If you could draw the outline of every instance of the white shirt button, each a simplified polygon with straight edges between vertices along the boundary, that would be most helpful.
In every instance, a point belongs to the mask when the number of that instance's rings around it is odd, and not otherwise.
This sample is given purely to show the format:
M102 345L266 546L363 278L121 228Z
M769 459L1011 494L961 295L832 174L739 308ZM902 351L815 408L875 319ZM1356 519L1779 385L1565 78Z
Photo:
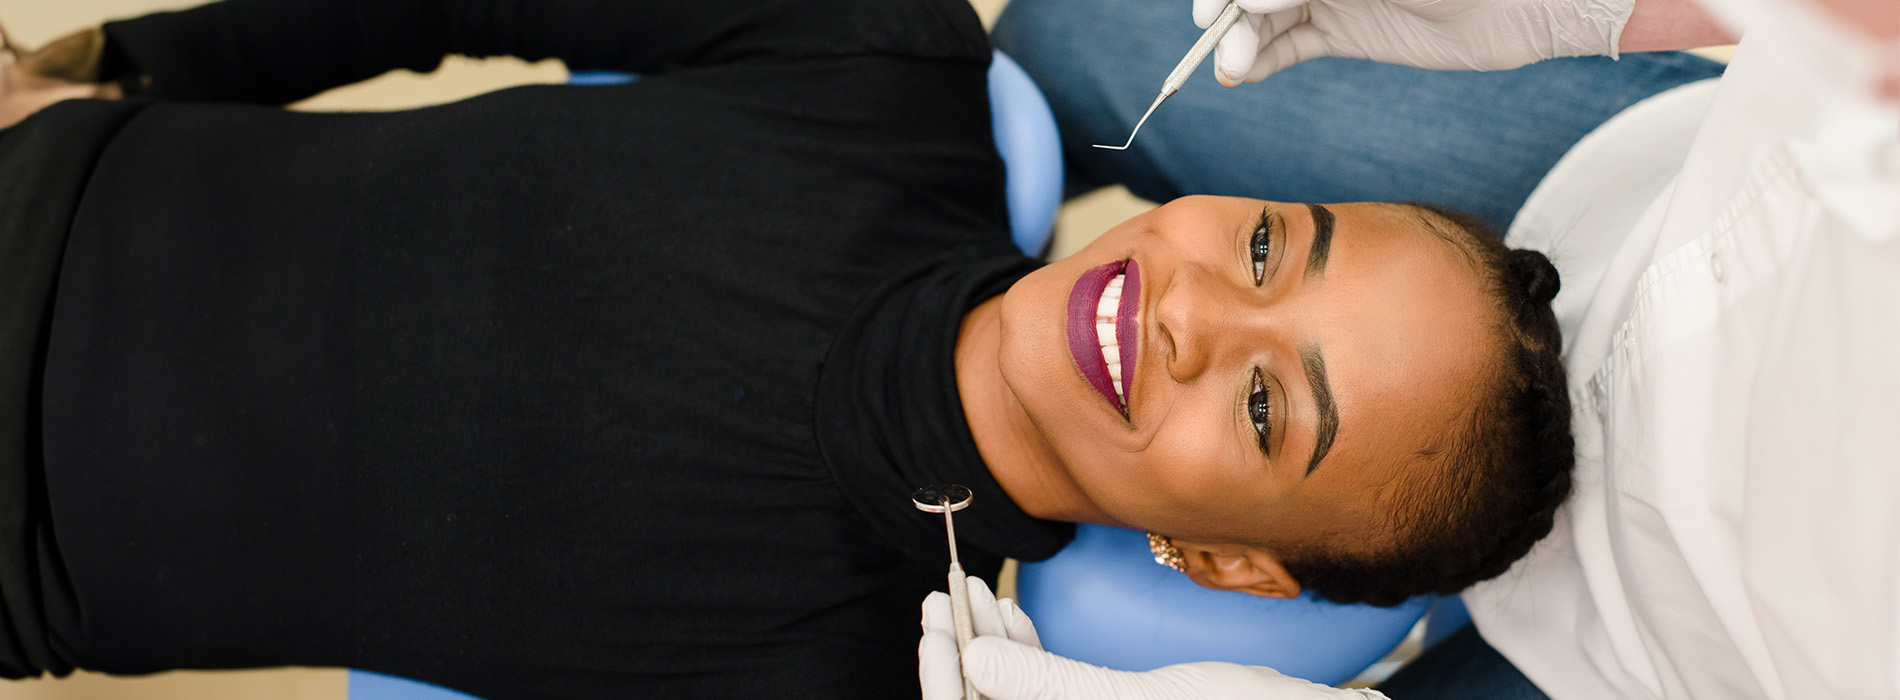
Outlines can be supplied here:
M1720 254L1712 254L1709 262L1713 278L1718 282L1725 282L1726 272Z

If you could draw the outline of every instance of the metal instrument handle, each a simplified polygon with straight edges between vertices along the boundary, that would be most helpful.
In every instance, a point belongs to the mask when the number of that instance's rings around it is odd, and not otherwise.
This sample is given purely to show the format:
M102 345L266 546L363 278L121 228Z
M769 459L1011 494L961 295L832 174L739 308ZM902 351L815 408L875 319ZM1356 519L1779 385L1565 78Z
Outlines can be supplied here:
M1169 93L1177 91L1184 85L1191 75L1213 50L1241 15L1241 9L1236 2L1229 2L1227 6L1197 41L1183 59L1165 81L1163 91Z
M969 643L975 636L966 576L959 564L953 562L947 575L959 659ZM979 696L968 678L963 676L965 700L979 700ZM959 676L963 674L959 663Z

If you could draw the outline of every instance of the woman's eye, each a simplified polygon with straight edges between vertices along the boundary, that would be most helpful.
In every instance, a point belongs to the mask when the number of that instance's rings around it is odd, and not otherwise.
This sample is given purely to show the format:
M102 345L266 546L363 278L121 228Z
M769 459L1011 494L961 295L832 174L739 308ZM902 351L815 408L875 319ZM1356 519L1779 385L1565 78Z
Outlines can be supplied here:
M1251 263L1254 285L1259 286L1264 283L1269 255L1271 251L1271 219L1263 213L1260 222L1251 236L1248 247L1248 251Z
M1247 403L1248 416L1257 434L1260 448L1263 454L1267 452L1271 431L1271 395L1260 370L1256 368L1253 373L1251 390Z

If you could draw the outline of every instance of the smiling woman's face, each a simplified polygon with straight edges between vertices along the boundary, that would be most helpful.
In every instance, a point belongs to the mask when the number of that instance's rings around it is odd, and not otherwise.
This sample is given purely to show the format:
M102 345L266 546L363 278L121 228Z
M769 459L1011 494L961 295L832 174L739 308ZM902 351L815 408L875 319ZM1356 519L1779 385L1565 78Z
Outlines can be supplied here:
M1455 245L1432 230L1428 213L1402 205L1355 204L1312 206L1233 198L1190 196L1127 221L1075 255L1045 267L1014 285L1001 300L999 372L1057 471L1108 520L1193 541L1320 545L1372 541L1384 531L1378 495L1409 464L1438 462L1412 458L1442 447L1484 391L1483 380L1495 362L1494 310L1476 265Z

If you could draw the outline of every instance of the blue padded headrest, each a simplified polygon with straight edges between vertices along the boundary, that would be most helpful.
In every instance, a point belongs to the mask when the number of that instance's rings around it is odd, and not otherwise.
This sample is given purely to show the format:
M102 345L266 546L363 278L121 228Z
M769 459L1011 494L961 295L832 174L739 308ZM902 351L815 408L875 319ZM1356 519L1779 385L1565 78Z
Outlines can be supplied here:
M1273 599L1203 588L1180 573L1154 562L1143 533L1098 525L1078 525L1076 539L1051 559L1021 565L1018 581L1019 602L1035 624L1046 650L1108 668L1141 671L1184 662L1222 661L1270 667L1289 675L1332 686L1350 679L1393 649L1425 613L1433 598L1423 595L1391 608L1323 602L1308 593L1293 599Z
M1006 195L1013 240L1026 254L1040 257L1047 247L1062 198L1064 176L1060 140L1052 110L1041 92L1022 68L1005 54L996 50L988 73L994 137L1006 169Z

